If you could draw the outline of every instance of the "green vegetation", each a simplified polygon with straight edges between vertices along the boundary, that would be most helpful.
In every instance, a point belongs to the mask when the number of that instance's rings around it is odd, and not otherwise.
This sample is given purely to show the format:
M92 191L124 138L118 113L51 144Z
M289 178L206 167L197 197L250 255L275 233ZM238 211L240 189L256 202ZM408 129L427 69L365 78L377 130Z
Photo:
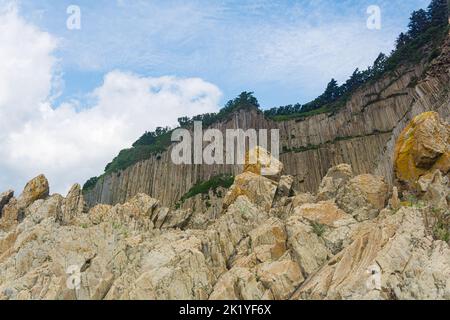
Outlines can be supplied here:
M171 143L171 135L172 131L169 127L163 128L159 127L153 132L145 132L132 146L132 148L121 150L117 156L110 163L106 165L104 174L99 177L91 177L83 186L83 192L86 192L94 188L97 182L105 175L123 170L140 161L147 159L153 155L159 154L167 150Z
M325 225L314 221L310 223L313 229L313 232L319 237L321 237L324 233L326 230Z
M447 4L447 0L432 0L427 11L421 9L412 13L408 27L408 32L400 34L397 40L395 50L388 56L381 52L373 64L373 65L362 71L356 69L347 81L339 87L335 79L331 79L322 95L310 102L303 105L299 104L289 105L270 109L263 112L266 116L276 121L284 121L294 119L300 119L314 115L324 113L333 113L344 106L350 97L356 90L365 85L375 82L388 73L392 73L403 65L414 64L419 62L423 59L429 62L439 56L439 47L448 32Z
M335 138L332 140L319 144L309 144L306 146L291 148L284 146L283 147L282 153L294 152L296 153L303 152L311 150L315 150L320 148L326 145L336 143L336 142L350 140L365 137L371 136L379 134L390 133L393 131L389 130L383 131L377 130L372 133L364 135L344 136L339 136Z
M97 182L105 175L123 170L140 161L148 159L151 155L157 155L167 150L171 143L171 135L174 130L168 127L165 128L159 127L154 131L150 132L146 132L133 144L131 148L121 150L117 156L105 167L104 174L98 177L92 177L83 185L83 192L86 192L94 188ZM227 102L225 106L217 113L210 113L195 116L191 118L187 117L183 117L178 119L180 127L188 128L192 126L194 121L202 121L204 127L208 126L219 121L225 120L233 113L241 109L260 108L259 104L252 92L242 92L238 97Z
M98 177L93 177L88 180L87 180L83 186L83 192L90 190L94 188L96 184L99 179Z
M408 27L408 32L399 34L395 50L388 56L380 52L373 65L362 71L356 69L347 81L339 86L335 79L331 79L323 93L319 97L308 103L283 106L263 111L265 116L276 121L284 121L293 119L300 120L318 114L333 114L344 106L355 91L365 85L372 83L388 73L396 71L400 66L417 63L421 61L431 61L440 55L439 47L444 40L449 29L448 24L448 9L447 0L432 0L427 10L419 10L412 13ZM146 132L133 144L131 148L122 150L105 168L104 174L108 174L121 171L138 162L147 159L152 155L157 155L167 150L171 143L171 128L158 128L153 132ZM182 117L178 119L180 127L187 128L192 127L194 121L202 121L204 127L220 121L225 121L232 114L240 109L260 108L259 104L252 92L242 92L238 97L230 101L217 113L209 113L195 116L191 118L187 117ZM89 179L83 186L83 191L87 191L93 188L102 176ZM310 145L293 151L303 151L319 147ZM367 106L380 100L379 96L366 105ZM417 84L418 78L410 82L410 86ZM292 150L282 150L287 152Z
M435 239L444 241L445 242L450 243L450 213L443 210L441 210L433 208L432 210L434 219L436 221L433 228L433 235Z
M231 187L234 182L234 176L228 175L219 175L213 177L207 181L197 183L185 194L181 197L179 202L182 203L188 199L193 197L199 194L208 194L210 190L216 191L216 189L220 187L227 188Z
M421 209L426 207L426 203L423 201L418 199L416 195L412 194L408 194L405 198L405 201L401 202L401 205L406 207L410 207L414 208Z
M238 97L232 100L228 101L224 107L217 113L208 113L195 116L191 118L185 117L178 118L178 120L180 127L191 127L194 121L202 121L202 125L205 127L218 122L226 120L228 116L237 111L243 109L258 108L260 107L257 99L253 96L253 92L242 92Z
M168 128L158 131L158 127L156 132L147 132L134 143L132 148L121 150L118 155L105 168L105 174L116 172L123 170L140 161L147 159L152 155L159 154L167 150L171 143L171 135L172 131Z

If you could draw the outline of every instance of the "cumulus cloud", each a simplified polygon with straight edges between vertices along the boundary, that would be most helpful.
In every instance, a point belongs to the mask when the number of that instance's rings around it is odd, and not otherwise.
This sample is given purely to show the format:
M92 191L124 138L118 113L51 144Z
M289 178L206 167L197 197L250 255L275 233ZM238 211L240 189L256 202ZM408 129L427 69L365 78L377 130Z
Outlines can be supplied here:
M81 183L91 176L99 174L120 149L127 147L145 131L154 129L157 125L175 125L179 116L217 111L222 92L214 85L198 78L156 77L145 77L117 70L106 74L102 85L90 93L92 105L82 107L78 101L67 101L56 107L52 103L52 97L61 75L58 71L58 60L53 56L59 42L51 35L38 29L21 18L14 6L10 6L0 12L0 190L12 188L19 192L27 180L40 173L44 173L49 178L52 192L64 193L75 182Z

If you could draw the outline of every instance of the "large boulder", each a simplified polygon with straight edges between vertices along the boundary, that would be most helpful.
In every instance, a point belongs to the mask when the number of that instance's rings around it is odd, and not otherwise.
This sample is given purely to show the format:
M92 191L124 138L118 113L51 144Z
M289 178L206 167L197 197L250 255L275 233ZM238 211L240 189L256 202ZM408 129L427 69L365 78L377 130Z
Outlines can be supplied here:
M346 212L350 214L360 221L371 219L377 216L380 210L384 208L386 204L388 196L388 186L385 182L383 177L369 174L363 174L355 177L348 181L338 192L336 199L338 206Z
M48 181L45 176L41 174L28 182L25 187L22 193L18 199L18 204L20 208L25 208L32 204L33 202L37 200L46 198L49 194L49 185Z
M84 200L81 187L78 183L72 186L65 199L62 207L61 214L58 218L59 222L63 224L68 224L76 217L82 214L86 209L86 204Z
M324 201L316 203L308 203L294 209L294 219L290 221L298 221L312 228L311 232L316 234L321 240L320 248L322 248L322 242L326 248L334 254L341 250L346 245L350 242L351 233L357 222L352 216L338 208L334 202L330 201Z
M351 166L347 164L340 164L329 169L326 175L322 180L319 188L317 196L317 200L322 201L331 199L336 197L338 191L347 181L353 177L353 172Z
M447 176L443 176L440 170L435 170L434 172L426 174L421 177L417 183L419 188L420 194L422 199L425 200L432 205L434 209L449 211L450 190L449 183L449 179Z
M417 182L421 176L434 171L438 169L445 174L450 170L450 125L443 121L436 112L425 112L415 117L401 133L396 143L394 159L396 177L399 182L405 188L415 188Z
M279 160L272 156L270 152L265 149L258 146L247 152L245 157L244 172L251 172L258 175L262 175L272 179L278 180L283 169L283 164Z
M378 218L379 221L371 221L354 236L354 241L334 257L302 285L292 297L295 299L450 299L450 248L442 241L434 241L427 236L426 222L419 209L402 207L396 214Z
M244 195L253 203L268 212L272 206L277 188L277 183L267 178L251 172L245 172L235 177L233 184L227 193L223 201L223 205L225 209L229 206L240 196Z
M3 199L5 203L2 208L0 218L0 229L8 229L24 219L27 212L27 208L36 201L48 197L49 193L49 185L45 175L39 175L28 182L19 198L15 199L11 191L6 193ZM7 198L9 202L5 202Z

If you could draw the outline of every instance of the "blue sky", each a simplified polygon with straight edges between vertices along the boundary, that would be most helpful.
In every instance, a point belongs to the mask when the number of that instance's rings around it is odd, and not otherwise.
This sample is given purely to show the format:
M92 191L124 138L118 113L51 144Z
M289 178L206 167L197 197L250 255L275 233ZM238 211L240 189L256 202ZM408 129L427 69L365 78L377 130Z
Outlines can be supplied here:
M356 67L364 68L371 63L380 51L389 52L399 32L405 29L411 12L416 9L427 6L428 0L405 0L384 1L364 0L268 1L264 0L244 1L141 1L137 0L105 1L24 1L20 2L22 14L32 23L59 38L61 44L56 53L61 62L63 90L57 101L65 101L72 98L85 99L88 92L101 84L106 73L114 69L130 71L145 76L157 76L170 75L181 77L199 77L218 86L223 92L222 104L244 90L254 91L264 108L298 102L306 102L319 94L332 76L343 82ZM82 30L69 30L64 26L67 18L66 9L69 4L76 4L82 9ZM366 29L367 7L374 4L380 6L382 15L382 30Z

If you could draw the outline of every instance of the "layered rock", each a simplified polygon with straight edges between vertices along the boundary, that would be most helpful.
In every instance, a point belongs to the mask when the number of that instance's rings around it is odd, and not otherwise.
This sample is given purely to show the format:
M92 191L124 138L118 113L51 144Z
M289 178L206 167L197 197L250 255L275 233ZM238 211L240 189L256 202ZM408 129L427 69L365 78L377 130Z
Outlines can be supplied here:
M396 145L395 154L395 171L399 182L409 187L414 186L421 176L434 171L439 170L445 174L450 171L450 125L445 123L440 118L436 112L425 112L415 117L407 127L402 132Z
M364 86L354 93L343 108L332 114L320 114L305 118L279 122L269 120L256 110L241 110L220 123L211 126L224 132L228 129L279 129L281 154L280 159L284 166L284 174L294 176L293 187L300 192L315 192L330 168L341 163L347 163L351 165L355 174L372 173L384 177L388 185L394 185L394 152L396 141L410 120L420 113L427 111L436 111L444 121L450 118L450 107L447 88L450 81L449 66L450 39L447 39L441 49L442 54L430 63L426 61L413 66L403 66L372 84ZM224 173L236 175L243 171L240 165L212 165L178 166L173 164L170 157L171 147L166 152L153 156L122 171L101 177L93 189L85 193L86 200L91 207L98 203L110 204L123 203L138 193L146 193L161 200L165 206L172 206L194 185L200 181L207 181L213 176Z
M429 219L436 205L434 201L448 195L443 176L438 174L420 183L424 188L423 203L417 207L400 204L399 210L382 209L389 195L389 190L381 177L369 175L351 177L352 167L340 165L331 170L322 184L319 194L326 195L327 201L318 201L316 196L309 194L286 195L290 178L281 178L279 182L251 172L243 172L224 198L225 208L206 228L191 228L192 211L186 210L172 210L163 206L160 201L141 193L124 203L113 206L100 204L85 212L78 185L73 187L66 198L54 195L35 200L25 208L22 220L0 232L0 299L311 299L373 299L450 299L450 250L448 244L436 238L435 227L442 221ZM18 204L12 197L6 206ZM38 190L27 188L34 195ZM41 190L40 184L30 184ZM285 194L279 198L277 190Z
M292 297L295 299L450 299L450 250L447 244L441 241L434 241L428 237L423 216L418 209L410 208L403 208L395 214L381 217L359 232L353 235L354 241L334 257L323 267L300 287Z

